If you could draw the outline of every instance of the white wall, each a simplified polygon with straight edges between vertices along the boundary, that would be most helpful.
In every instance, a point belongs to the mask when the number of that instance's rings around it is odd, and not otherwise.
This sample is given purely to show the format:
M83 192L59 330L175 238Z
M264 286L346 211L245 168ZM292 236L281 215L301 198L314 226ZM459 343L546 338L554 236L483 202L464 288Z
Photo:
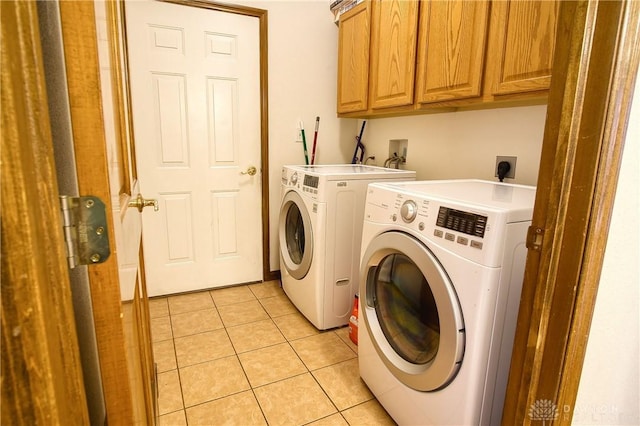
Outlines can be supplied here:
M350 157L351 143L357 122L353 119L338 119L336 114L337 74L337 45L338 27L334 24L327 0L287 1L241 0L234 3L268 10L269 138L270 266L272 270L279 270L278 221L280 201L281 169L284 164L305 164L302 143L296 142L298 123L301 119L304 123L310 157L316 115L320 118L315 164L345 163Z
M546 105L535 106L489 109L367 120L363 140L367 148L366 156L375 155L376 161L368 163L382 165L389 154L389 139L408 139L407 162L403 168L416 171L418 179L434 179L473 178L495 180L495 168L496 156L517 156L515 179L505 179L506 182L535 185L537 180L546 114Z
M618 185L597 298L573 418L573 425L640 425L639 341L640 337L640 222L638 216L640 209L639 190L640 180L640 82L639 74L634 97L634 103L629 121Z

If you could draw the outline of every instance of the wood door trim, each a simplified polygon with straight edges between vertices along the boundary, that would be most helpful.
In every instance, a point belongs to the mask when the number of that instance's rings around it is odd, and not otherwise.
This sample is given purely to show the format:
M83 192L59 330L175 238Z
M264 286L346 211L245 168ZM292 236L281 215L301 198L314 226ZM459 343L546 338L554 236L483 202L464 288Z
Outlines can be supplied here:
M542 153L533 226L546 229L541 252L529 251L508 386L502 424L530 424L529 410L538 401L551 401L558 410L557 424L571 424L601 271L626 130L626 119L629 115L640 54L635 47L640 43L640 2L593 2L583 0L575 2L562 2L554 68Z
M205 8L211 10L255 17L259 19L260 71L260 96L261 118L261 179L262 209L261 213L262 221L262 249L263 281L279 279L279 271L270 271L270 234L269 211L269 124L268 93L268 11L263 9L199 0L159 0L169 3L193 7Z
M59 5L65 56L65 63L75 152L76 156L79 190L81 194L90 194L98 197L105 203L106 212L113 212L106 159L107 158L101 94L101 85L98 59L94 2L71 2L61 1ZM121 312L121 299L115 237L114 232L109 232L109 243L112 248L110 258L103 263L94 265L88 268L96 332L96 336L107 415L110 424L129 424L134 417ZM113 215L107 214L107 227L114 229Z
M2 370L1 423L6 424L24 425L41 424L89 424L89 418L85 394L69 277L66 262L61 217L51 131L37 13L35 2L5 1L0 3L2 19L1 128L2 172L1 220L2 356Z
M109 61L111 65L111 91L114 117L116 145L119 149L120 177L122 181L122 186L119 190L119 206L127 206L129 201L133 196L132 191L136 188L137 178L137 167L135 153L133 149L129 153L127 141L131 141L130 146L135 147L131 114L130 91L128 76L128 58L121 54L126 45L123 15L124 11L124 0L106 1L105 6L108 37L109 55ZM121 220L126 213L126 208L121 208Z
M574 314L562 371L563 380L558 391L558 406L575 407L580 375L574 373L574 366L579 364L581 373L586 351L588 337L596 299L605 250L607 246L609 225L617 191L617 185L626 135L640 60L640 3L635 0L622 4L618 23L620 30L612 66L611 85L608 92L609 98L604 126L603 144L600 153L591 216L588 228L588 236L578 289L576 296L576 306L582 307ZM593 102L598 102L596 97Z

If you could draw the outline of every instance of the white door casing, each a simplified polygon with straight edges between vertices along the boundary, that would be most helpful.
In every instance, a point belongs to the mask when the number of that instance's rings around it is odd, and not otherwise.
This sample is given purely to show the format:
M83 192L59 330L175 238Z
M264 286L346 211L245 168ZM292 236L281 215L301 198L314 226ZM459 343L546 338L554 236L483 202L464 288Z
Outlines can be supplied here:
M136 1L126 2L127 35L137 160L141 191L148 197L159 199L160 212L143 212L143 234L149 296L175 293L262 280L262 251L260 155L261 142L259 21L255 17L160 2ZM246 173L252 165L258 169L254 175Z

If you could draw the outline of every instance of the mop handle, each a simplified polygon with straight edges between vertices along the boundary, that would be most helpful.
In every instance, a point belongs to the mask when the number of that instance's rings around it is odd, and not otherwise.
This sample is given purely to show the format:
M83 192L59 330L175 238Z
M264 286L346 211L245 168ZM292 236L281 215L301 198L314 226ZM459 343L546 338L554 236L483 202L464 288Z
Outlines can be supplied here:
M311 161L311 165L315 165L315 157L317 140L319 125L320 117L318 116L317 115L316 120L314 136L312 151Z

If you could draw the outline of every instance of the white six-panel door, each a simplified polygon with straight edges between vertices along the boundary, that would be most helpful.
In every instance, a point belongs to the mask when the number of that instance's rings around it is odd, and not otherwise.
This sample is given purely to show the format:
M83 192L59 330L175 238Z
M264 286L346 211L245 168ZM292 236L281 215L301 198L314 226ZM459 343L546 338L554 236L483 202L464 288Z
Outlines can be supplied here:
M160 210L156 213L148 209L143 214L143 233L149 296L175 293L253 281L262 280L262 255L260 149L259 23L257 18L199 8L152 1L126 1L127 34L136 150L141 190L147 198L158 198ZM258 168L254 175L245 172L251 167Z

